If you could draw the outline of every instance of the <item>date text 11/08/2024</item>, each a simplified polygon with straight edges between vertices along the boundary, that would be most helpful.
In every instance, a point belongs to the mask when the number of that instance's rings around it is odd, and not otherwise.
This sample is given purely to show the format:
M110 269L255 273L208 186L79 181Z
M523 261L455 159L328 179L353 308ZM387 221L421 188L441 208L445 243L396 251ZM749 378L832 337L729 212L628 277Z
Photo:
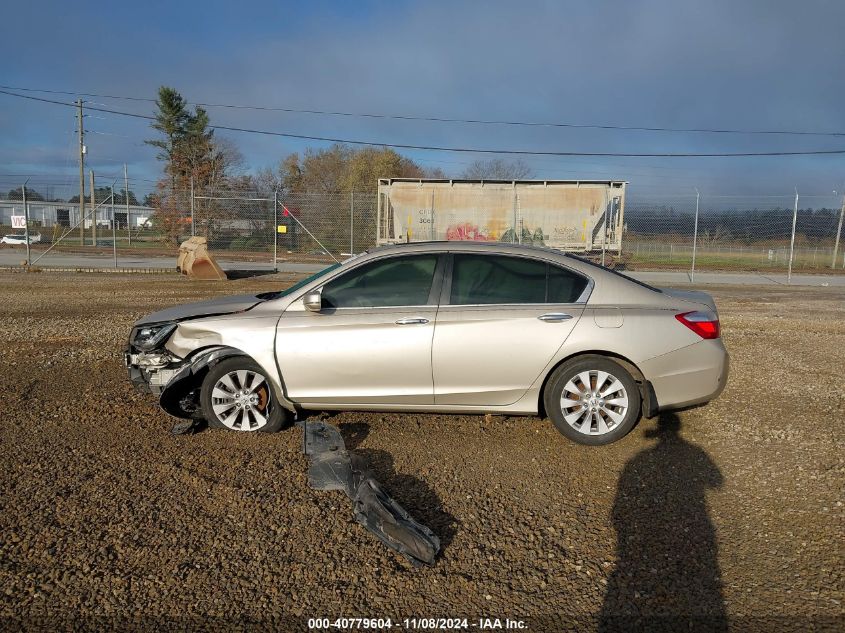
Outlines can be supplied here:
M396 628L410 630L429 630L433 629L444 630L527 630L527 622L518 619L481 617L476 619L462 618L406 618L395 621L389 618L309 618L307 628L316 630L325 629L387 629Z

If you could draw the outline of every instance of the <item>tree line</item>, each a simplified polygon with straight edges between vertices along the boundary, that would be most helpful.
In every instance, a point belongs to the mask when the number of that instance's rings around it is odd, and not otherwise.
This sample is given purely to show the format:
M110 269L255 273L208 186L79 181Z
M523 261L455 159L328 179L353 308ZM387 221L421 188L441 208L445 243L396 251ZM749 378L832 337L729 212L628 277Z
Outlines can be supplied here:
M79 195L77 194L67 199L55 197L49 197L32 188L27 185L26 192L27 202L65 202L74 204L79 202ZM109 199L111 192L110 187L97 187L95 190L95 199L96 203L104 202ZM9 191L6 196L6 200L10 200L18 201L23 199L23 188L19 187ZM114 197L114 205L126 205L126 189L115 190ZM134 192L130 189L128 193L128 201L130 205L139 205L139 202ZM145 198L144 206L153 200ZM86 202L90 201L90 194L86 194Z
M793 215L793 208L776 207L769 209L744 209L728 208L717 210L700 210L698 226L699 235L708 235L713 242L732 242L750 244L766 239L787 239L791 236ZM678 235L692 237L694 229L695 217L692 211L679 211L670 205L652 205L641 203L632 203L625 207L625 228L628 235L653 236ZM835 235L840 215L840 208L805 208L797 210L796 235L808 240L830 238Z

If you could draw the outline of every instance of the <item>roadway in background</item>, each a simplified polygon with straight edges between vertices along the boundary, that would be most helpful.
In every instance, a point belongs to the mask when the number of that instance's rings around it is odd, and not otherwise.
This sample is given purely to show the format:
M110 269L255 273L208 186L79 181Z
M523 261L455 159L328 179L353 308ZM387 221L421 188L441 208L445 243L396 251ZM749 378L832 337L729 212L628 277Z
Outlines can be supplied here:
M773 274L746 272L696 272L693 285L723 284L746 285L787 285L787 274ZM38 262L38 267L79 268L113 268L114 261L111 255L50 253ZM625 271L633 278L655 285L689 285L693 283L688 272L674 271ZM175 270L175 257L117 256L118 268L136 268L170 270ZM845 275L801 274L792 274L792 286L845 287ZM278 272L311 274L327 267L328 263L308 263L290 262L280 259L278 263ZM249 262L218 259L220 266L227 271L255 271L272 269L271 262ZM20 266L25 257L24 249L4 249L0 250L0 267ZM38 255L33 252L33 259Z

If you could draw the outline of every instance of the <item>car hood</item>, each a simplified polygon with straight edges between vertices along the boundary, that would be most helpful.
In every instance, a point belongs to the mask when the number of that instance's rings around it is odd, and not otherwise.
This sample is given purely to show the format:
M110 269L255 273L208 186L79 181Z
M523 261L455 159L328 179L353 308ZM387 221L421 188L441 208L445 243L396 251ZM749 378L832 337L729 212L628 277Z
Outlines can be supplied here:
M711 295L703 291L685 290L681 290L669 288L660 288L661 292L669 296L691 302L697 303L707 307L717 313L717 310L715 301Z
M154 323L183 321L202 317L236 313L247 310L264 301L260 296L253 294L221 297L194 303L179 305L146 315L136 322L136 325L144 325Z

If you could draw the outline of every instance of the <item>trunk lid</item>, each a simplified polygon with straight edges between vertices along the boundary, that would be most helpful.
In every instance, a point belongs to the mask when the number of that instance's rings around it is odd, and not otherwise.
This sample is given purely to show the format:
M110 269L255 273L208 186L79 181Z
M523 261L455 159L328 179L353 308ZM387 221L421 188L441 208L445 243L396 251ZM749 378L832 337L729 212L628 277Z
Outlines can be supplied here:
M715 301L711 295L703 291L691 290L681 290L670 288L660 288L661 292L668 296L699 304L708 308L718 315L718 312Z

